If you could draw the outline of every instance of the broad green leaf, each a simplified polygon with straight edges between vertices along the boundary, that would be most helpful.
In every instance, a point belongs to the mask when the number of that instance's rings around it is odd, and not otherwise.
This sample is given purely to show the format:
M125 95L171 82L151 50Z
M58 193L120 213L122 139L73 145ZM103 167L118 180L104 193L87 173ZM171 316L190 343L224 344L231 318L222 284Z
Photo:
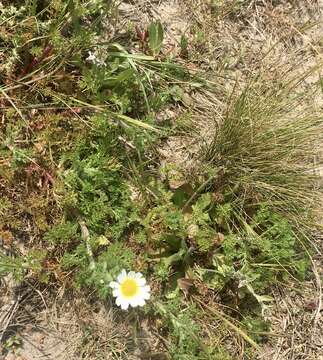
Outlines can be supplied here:
M151 23L148 29L149 35L149 46L151 51L154 56L158 55L161 49L164 37L164 33L162 25L159 21Z

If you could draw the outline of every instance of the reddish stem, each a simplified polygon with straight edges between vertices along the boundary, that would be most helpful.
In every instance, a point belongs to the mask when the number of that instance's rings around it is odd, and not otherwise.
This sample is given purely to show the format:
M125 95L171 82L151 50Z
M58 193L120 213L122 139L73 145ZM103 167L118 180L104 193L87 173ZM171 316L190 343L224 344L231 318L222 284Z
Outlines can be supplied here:
M41 56L39 58L35 56L29 64L24 68L19 77L20 78L31 72L33 69L47 57L51 54L53 48L51 45L47 45L44 49Z

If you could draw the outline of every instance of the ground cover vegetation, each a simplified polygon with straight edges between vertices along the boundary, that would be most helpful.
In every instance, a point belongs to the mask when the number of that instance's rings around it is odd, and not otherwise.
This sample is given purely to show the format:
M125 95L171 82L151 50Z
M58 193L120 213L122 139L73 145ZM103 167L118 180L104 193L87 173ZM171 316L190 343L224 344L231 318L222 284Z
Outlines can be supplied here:
M163 25L153 20L147 30L131 26L119 37L117 31L117 5L108 1L0 1L0 105L1 109L0 134L0 237L2 242L0 273L3 279L11 273L18 284L31 283L41 291L44 287L61 288L70 293L89 294L102 302L111 301L112 290L108 286L123 269L142 272L151 286L152 298L144 308L132 310L135 326L141 326L138 317L148 319L163 339L163 349L154 358L189 359L235 359L226 344L227 335L245 343L244 356L250 359L272 334L266 312L271 303L271 289L273 285L299 284L309 277L313 252L312 240L319 227L314 214L320 207L319 179L314 170L323 135L322 111L311 100L321 95L319 82L303 91L298 84L318 69L294 78L287 75L278 82L268 82L260 71L245 84L224 90L186 65L188 42L183 36L181 58L176 59L163 51ZM175 164L161 167L158 148L173 135L195 138L197 143L194 171L190 174ZM194 107L186 106L185 93L188 89L192 93L215 92L223 110L208 120L208 136L203 136L194 121ZM156 115L175 103L181 109L176 119L159 123ZM126 358L122 353L95 355L103 357ZM234 12L244 6L237 2Z

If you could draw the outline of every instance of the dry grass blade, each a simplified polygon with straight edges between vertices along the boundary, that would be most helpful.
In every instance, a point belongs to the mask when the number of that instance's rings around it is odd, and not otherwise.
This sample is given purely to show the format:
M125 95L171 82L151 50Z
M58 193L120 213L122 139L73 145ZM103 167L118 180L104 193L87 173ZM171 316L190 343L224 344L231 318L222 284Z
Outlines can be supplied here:
M259 351L260 349L259 345L251 338L240 328L236 326L233 322L229 320L227 316L214 308L209 306L202 301L197 297L194 296L194 300L198 302L200 305L201 309L207 309L211 314L215 316L221 320L232 330L240 336L248 343L254 348Z
M0 311L1 315L0 322L0 343L2 343L8 328L9 327L11 322L14 317L17 310L19 306L19 300L17 300L13 302L14 303L4 305Z

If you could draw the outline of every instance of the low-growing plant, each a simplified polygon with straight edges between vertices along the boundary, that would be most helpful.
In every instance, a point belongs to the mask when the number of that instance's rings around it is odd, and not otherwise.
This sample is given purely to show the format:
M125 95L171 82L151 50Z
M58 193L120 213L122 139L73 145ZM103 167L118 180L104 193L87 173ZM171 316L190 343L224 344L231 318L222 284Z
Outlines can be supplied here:
M259 204L252 217L240 212L240 207L235 203L219 203L213 193L205 193L199 196L188 212L183 211L183 206L177 206L174 202L174 192L165 193L164 204L152 208L142 222L145 235L145 242L149 244L153 257L156 258L155 251L159 250L159 257L160 261L156 266L156 274L163 281L167 280L174 269L183 276L187 273L192 273L191 268L198 279L206 283L209 288L221 292L226 292L228 286L237 292L237 298L242 301L249 299L245 295L253 296L262 307L269 299L264 295L272 284L285 280L291 276L303 280L310 263L308 256L304 256L304 250L297 231L289 221L280 214L271 209L265 204Z
M19 283L23 280L25 275L29 272L34 273L35 276L40 276L41 272L43 268L42 266L42 262L46 255L45 251L38 251L34 250L29 252L27 256L20 256L8 255L0 252L0 276L3 277L9 274L12 274L16 282Z
M180 300L176 299L163 304L157 304L157 312L166 320L165 324L170 332L171 347L170 347L169 352L173 359L209 359L208 349L203 343L200 336L201 329L198 323L193 320L194 316L199 311L193 306L181 309Z

